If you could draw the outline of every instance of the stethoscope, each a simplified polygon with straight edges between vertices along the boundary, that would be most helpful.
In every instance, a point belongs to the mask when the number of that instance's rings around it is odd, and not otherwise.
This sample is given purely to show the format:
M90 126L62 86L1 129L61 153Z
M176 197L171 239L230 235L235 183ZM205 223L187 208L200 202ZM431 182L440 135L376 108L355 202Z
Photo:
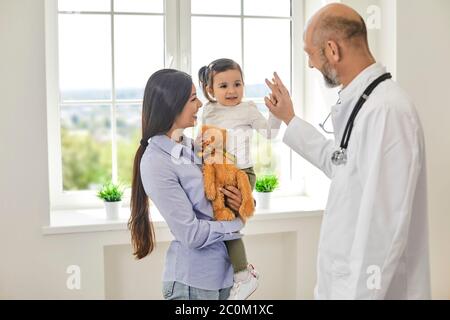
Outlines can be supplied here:
M347 163L347 150L349 142L355 119L358 113L361 109L364 104L368 99L370 95L377 86L384 81L392 78L392 75L389 73L385 73L370 84L359 99L354 108L350 116L345 128L340 145L340 149L332 153L331 159L332 163L337 166L344 165ZM331 115L331 112L323 123L318 125L327 133L333 133L328 131L324 127L326 122Z

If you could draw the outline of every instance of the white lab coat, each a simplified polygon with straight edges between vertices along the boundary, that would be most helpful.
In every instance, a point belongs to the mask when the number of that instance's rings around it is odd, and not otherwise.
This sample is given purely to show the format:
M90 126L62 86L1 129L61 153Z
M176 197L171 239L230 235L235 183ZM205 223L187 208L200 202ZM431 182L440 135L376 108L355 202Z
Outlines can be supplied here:
M427 202L425 151L423 132L413 104L395 82L388 80L380 84L373 92L356 117L347 152L348 160L346 165L336 166L331 163L331 155L339 146L346 123L358 99L370 83L385 72L385 68L376 63L366 69L340 93L340 102L332 108L332 117L335 130L335 140L328 140L310 124L296 117L289 123L283 141L294 150L321 170L332 180L327 205L323 217L318 253L315 299L430 299L430 290L428 246Z

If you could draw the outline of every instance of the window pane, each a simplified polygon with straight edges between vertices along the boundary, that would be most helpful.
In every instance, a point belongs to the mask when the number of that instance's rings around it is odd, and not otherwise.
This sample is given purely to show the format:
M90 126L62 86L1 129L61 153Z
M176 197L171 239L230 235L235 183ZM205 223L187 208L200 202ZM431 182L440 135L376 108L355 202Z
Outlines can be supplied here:
M164 22L162 16L115 16L115 53L116 99L142 99L145 86L148 79L153 72L164 67Z
M240 0L225 0L227 1L219 0L191 0L191 12L194 14L207 14L230 15L241 15L241 4Z
M255 172L258 178L259 176L268 174L273 173L277 173L277 166L276 155L273 149L274 145L271 141L266 139L255 131L252 142L252 154L251 152Z
M59 74L61 97L64 100L103 99L111 99L111 47L110 24L110 17L102 15L83 15L59 14Z
M230 58L241 64L241 23L239 18L219 18L193 17L192 20L192 73L194 83L197 87L198 91L202 91L198 87L198 72L201 67L207 65L214 60L221 58ZM233 35L231 36L224 36L226 35ZM227 41L224 41L225 37Z
M164 13L164 7L163 0L114 0L114 12L135 12L156 13Z
M275 1L271 0L244 0L244 15L268 16L289 17L291 14L291 0L279 0Z
M103 183L111 178L111 161L112 157L111 150L111 118L109 106L94 106L79 105L75 106L61 106L61 127L63 182L64 190L75 190L96 189Z
M302 190L301 180L297 180L297 183L291 183L290 162L290 149L280 140L283 135L283 131L279 133L279 138L272 140L267 140L256 132L254 134L252 150L252 156L254 163L254 168L257 178L263 176L263 175L274 174L278 177L279 181L278 191L285 191L289 192Z
M244 66L246 89L246 97L251 99L262 98L270 92L264 82L265 78L271 79L274 71L277 71L287 88L290 88L290 66L291 60L290 49L290 21L271 19L252 19L248 18L244 20L244 42L245 66ZM270 39L270 46L267 41L263 41L260 39ZM275 37L270 35L278 35Z
M61 11L100 11L98 12L106 11L110 11L110 0L58 0L58 9Z
M269 174L275 174L279 177L280 186L278 190L280 190L289 183L290 177L290 156L289 148L281 141L285 130L281 128L276 138L272 140L268 140L264 137L263 137L255 131L252 143L252 160L253 158L255 172L258 177ZM262 101L261 103L257 103L258 110L268 119L269 114L268 109Z
M291 151L292 155L292 180L290 186L291 190L295 190L301 192L305 192L304 188L306 171L312 172L313 170L317 172L323 173L320 171L295 152ZM325 179L321 179L322 184L324 181L325 183L320 186L325 189L327 177L325 175L321 174Z
M291 153L293 153L289 147L285 144L282 141L285 132L285 128L280 130L276 139L273 143L274 152L274 156L278 165L277 170L278 168L277 175L278 175L280 184L278 190L280 191L293 192L300 191L302 187L301 180L295 180L295 176L292 176L293 179L291 180Z
M118 175L120 183L121 183L127 186L131 186L132 173L134 158L136 152L141 138L141 104L135 104L131 105L118 105L116 115L117 113L117 118L116 122L117 126L118 166Z

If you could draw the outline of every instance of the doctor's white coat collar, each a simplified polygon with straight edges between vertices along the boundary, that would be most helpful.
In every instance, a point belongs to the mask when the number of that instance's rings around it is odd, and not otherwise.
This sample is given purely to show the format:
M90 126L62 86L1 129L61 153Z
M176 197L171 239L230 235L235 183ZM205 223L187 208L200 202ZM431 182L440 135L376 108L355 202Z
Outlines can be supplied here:
M386 72L386 68L380 64L376 63L363 70L358 76L354 78L350 84L339 92L339 102L331 108L332 114L331 119L333 124L336 147L338 147L342 138L343 132L351 113L359 98L370 84L374 80Z
M382 74L386 73L386 68L382 65L378 63L375 63L363 70L357 77L353 79L351 83L344 88L339 92L339 98L341 102L346 102L355 98L358 98L362 94L369 84Z

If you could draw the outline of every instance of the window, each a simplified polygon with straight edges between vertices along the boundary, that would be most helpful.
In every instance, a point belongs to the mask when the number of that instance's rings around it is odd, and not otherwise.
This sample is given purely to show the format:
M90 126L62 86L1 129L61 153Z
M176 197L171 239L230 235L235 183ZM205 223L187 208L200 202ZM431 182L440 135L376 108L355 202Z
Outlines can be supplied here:
M47 0L47 53L49 158L52 208L96 205L95 192L99 185L108 179L130 185L133 159L141 135L140 118L143 91L148 77L155 71L164 67L173 67L190 73L197 85L197 72L200 67L220 57L229 57L239 62L245 72L246 98L256 102L262 113L269 116L262 99L269 92L264 82L276 69L283 78L297 102L302 95L302 73L291 71L303 69L302 37L303 27L303 2L287 0L132 0ZM280 176L282 189L300 193L303 189L303 171L293 152L281 142L283 131L276 140L269 143L256 134L252 153L256 171L260 174L274 171Z

